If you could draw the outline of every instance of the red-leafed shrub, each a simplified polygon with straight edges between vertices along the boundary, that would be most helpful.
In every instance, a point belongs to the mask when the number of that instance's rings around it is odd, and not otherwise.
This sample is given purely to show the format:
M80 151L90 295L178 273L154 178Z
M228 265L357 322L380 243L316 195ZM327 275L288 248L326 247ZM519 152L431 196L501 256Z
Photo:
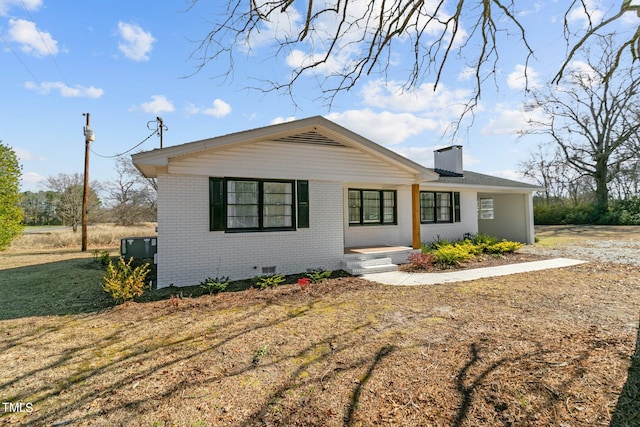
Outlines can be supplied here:
M434 258L433 254L429 253L424 253L421 252L417 253L413 253L408 256L408 261L412 269L428 270L432 270L434 267Z

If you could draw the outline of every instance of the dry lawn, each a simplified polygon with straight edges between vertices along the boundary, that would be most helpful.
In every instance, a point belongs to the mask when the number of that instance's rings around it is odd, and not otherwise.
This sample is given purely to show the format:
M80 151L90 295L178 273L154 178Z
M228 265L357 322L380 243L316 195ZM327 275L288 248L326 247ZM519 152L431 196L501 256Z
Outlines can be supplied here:
M354 278L329 280L302 290L293 284L266 291L254 290L210 296L128 304L110 309L86 309L78 314L5 316L0 325L0 401L32 403L33 412L1 414L0 425L145 426L380 426L557 426L640 425L640 353L635 357L640 296L640 271L634 266L592 263L572 267L455 284L409 287L384 286ZM70 253L68 261L78 268L93 261ZM22 267L8 266L0 257L0 278ZM37 253L30 260L37 264Z

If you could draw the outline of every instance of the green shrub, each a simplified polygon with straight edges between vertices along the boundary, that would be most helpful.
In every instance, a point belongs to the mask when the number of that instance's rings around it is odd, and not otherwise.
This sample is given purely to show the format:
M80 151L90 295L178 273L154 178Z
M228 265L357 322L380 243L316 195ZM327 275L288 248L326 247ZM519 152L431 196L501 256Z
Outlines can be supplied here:
M445 247L453 245L453 244L450 240L446 239L442 239L438 236L435 240L428 244L422 243L421 245L422 251L423 253L432 252L436 250L441 247Z
M278 274L270 274L272 275L257 276L252 279L254 286L262 290L266 289L268 287L276 287L281 284L285 282L286 279L282 275Z
M101 265L106 266L111 262L111 257L108 251L104 250L97 250L97 249L93 251L93 258L94 262L101 264Z
M327 271L320 269L316 269L314 270L309 270L305 275L311 282L312 283L318 283L330 277L332 273L332 271Z
M463 246L455 245L449 245L447 246L442 246L432 252L435 263L440 264L452 266L458 265L462 262L467 261L475 256L468 252L468 248Z
M136 267L131 266L134 260L132 257L127 263L123 258L119 258L118 264L114 264L110 259L104 278L104 284L103 288L117 303L121 303L142 295L147 286L145 279L150 271L150 267L147 262Z
M522 248L523 244L518 242L504 240L494 244L487 247L487 251L493 254L497 254L512 253Z
M258 364L262 358L268 355L269 353L269 346L267 345L263 345L263 346L256 350L253 355L252 362L254 364Z
M482 233L479 233L472 237L471 242L475 245L484 245L488 246L497 243L499 241L497 237Z
M476 256L480 255L485 252L486 244L475 244L469 240L464 240L453 245L460 249L465 251L471 255Z
M228 287L229 277L223 276L224 277L208 278L204 281L200 283L200 287L211 294L209 295L216 294L222 292Z

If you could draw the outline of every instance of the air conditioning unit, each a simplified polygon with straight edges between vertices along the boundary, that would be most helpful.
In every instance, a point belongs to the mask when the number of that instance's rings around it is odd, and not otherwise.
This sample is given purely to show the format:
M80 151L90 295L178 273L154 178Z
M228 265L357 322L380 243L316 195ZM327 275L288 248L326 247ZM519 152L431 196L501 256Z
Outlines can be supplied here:
M157 251L157 236L151 236L149 237L129 237L121 239L121 257L128 259L132 258L137 259L155 259Z

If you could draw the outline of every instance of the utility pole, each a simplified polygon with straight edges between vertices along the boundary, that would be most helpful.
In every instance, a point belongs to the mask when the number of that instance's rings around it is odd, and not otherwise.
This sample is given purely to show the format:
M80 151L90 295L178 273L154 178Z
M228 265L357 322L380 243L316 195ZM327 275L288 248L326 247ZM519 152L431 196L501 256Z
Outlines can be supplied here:
M148 121L147 124L147 129L152 130L159 135L160 143L160 149L164 148L163 147L163 131L165 131L169 129L164 125L164 121L161 117L157 116L155 121ZM151 122L156 122L156 127L155 129L150 127Z
M81 251L87 251L87 216L88 210L89 188L89 162L90 142L95 140L95 134L90 128L90 113L82 113L86 118L86 125L83 129L85 138L85 154L84 177L84 183L82 207L82 244Z
M160 149L164 148L163 147L163 131L168 129L164 124L164 122L162 118L158 116L155 118L159 125L158 129L159 131L160 145Z
M161 117L157 117L157 121L159 122L159 131L160 145L160 149L164 148L163 147L163 129L164 123L163 125L163 120Z

